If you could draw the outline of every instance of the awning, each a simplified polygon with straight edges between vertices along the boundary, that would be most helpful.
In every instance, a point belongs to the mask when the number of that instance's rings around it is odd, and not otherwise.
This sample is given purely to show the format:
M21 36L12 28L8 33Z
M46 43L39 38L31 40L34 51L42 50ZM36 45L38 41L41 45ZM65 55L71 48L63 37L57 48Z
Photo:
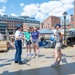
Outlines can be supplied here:
M75 31L75 28L71 28L71 29L68 30L70 31Z
M54 32L53 31L46 28L42 28L44 29L39 30L40 34L53 34Z

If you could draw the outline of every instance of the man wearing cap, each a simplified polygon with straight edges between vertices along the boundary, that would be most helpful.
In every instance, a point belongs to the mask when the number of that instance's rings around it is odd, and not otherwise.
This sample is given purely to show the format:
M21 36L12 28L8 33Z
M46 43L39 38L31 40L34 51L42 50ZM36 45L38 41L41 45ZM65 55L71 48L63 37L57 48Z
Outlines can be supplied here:
M22 25L21 24L17 24L17 31L15 33L15 46L16 50L15 57L15 63L22 64L24 63L21 61L22 48L22 40L24 39L22 33Z
M60 24L56 24L55 27L54 36L56 44L55 47L55 60L54 64L50 65L53 66L58 66L60 64L61 58L61 48L62 42L63 34L60 28L61 28L61 25Z

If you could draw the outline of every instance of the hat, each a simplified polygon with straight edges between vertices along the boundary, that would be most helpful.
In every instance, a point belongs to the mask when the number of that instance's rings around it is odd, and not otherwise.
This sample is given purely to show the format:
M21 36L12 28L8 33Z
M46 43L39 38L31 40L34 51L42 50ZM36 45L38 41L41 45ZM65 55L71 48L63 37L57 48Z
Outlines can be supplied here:
M17 28L22 27L22 24L17 24L16 26Z
M57 26L61 27L61 25L60 24L56 24L55 27L56 29Z

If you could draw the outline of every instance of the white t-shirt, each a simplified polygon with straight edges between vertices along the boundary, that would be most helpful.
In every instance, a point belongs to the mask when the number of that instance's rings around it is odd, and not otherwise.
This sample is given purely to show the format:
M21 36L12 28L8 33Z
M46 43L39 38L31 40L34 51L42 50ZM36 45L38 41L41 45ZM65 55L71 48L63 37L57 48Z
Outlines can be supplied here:
M17 30L15 33L15 41L17 37L22 36L23 36L21 31ZM20 39L18 40L23 40L21 39Z
M61 30L59 29L60 30L56 30L54 31L55 39L56 42L60 42L60 34Z

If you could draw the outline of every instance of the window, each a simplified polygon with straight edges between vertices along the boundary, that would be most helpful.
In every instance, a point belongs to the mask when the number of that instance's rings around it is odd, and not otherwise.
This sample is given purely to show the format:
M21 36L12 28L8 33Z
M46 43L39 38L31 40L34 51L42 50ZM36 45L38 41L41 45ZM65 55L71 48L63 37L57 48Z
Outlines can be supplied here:
M73 27L74 27L74 24L70 25Z
M71 21L74 21L74 18L71 18Z
M48 25L49 25L48 21L47 24Z

